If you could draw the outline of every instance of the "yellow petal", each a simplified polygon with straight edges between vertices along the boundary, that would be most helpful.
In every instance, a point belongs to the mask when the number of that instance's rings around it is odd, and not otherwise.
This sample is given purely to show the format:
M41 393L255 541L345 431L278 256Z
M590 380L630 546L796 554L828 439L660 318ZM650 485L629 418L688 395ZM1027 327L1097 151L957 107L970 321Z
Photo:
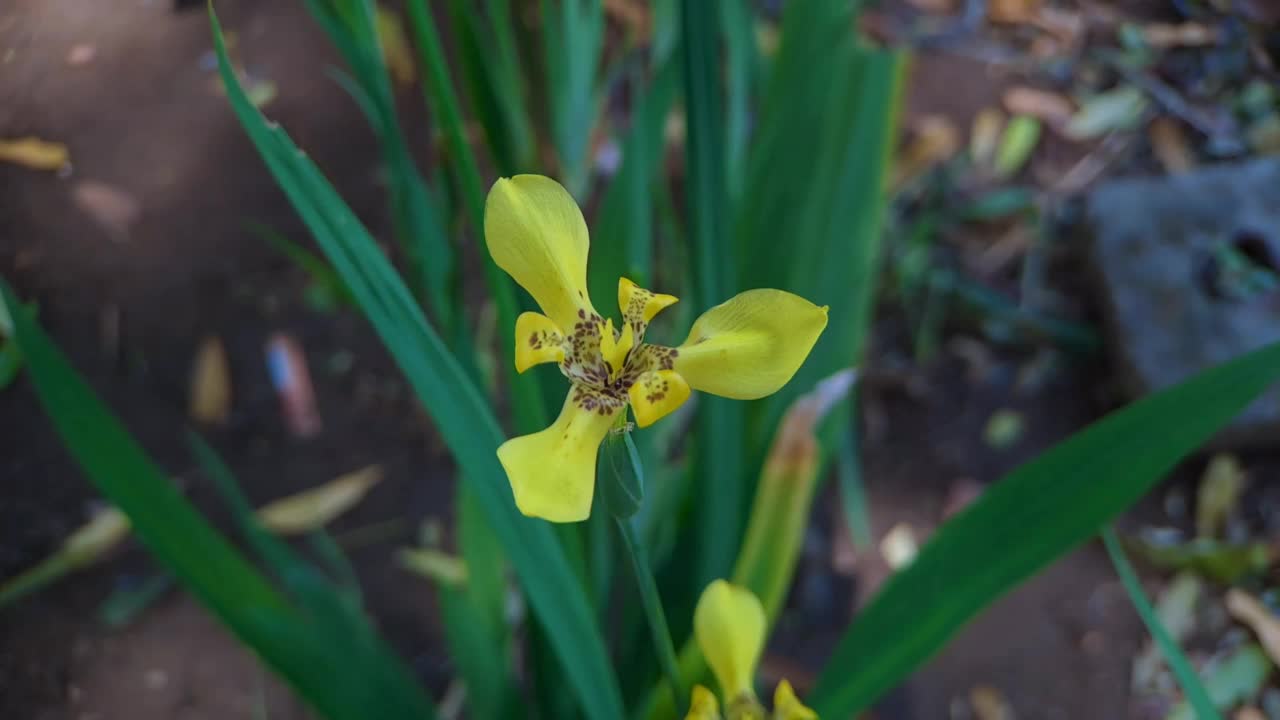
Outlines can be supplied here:
M382 477L382 468L377 465L371 465L310 489L279 499L261 507L257 512L257 517L266 528L276 533L287 535L304 533L325 525L357 504Z
M634 346L634 337L631 325L626 325L620 336L615 338L615 333L611 318L606 323L599 344L600 354L607 367L610 383L616 378L625 366L627 357Z
M31 136L10 140L0 139L0 160L14 163L38 170L57 170L66 164L70 158L66 144L47 141Z
M722 695L730 705L738 697L754 697L754 673L765 642L766 622L764 610L758 598L744 587L731 584L723 580L715 580L704 590L695 609L694 626L697 643L719 683Z
M675 296L658 294L640 287L630 280L624 277L619 279L618 302L625 323L631 326L638 342L642 340L648 324L657 313L679 301Z
M774 289L757 289L744 292L705 312L694 324L685 342L678 347L673 369L681 374L693 389L735 399L756 399L774 393L789 381L804 361L827 324L827 306L819 307L794 294Z
M515 365L518 372L522 373L534 365L550 362L560 362L565 358L564 337L559 328L547 317L538 313L524 312L517 318L515 330Z
M691 393L689 385L677 372L670 370L660 370L644 373L629 389L628 394L637 424L641 427L646 427L675 410L687 400Z
M567 396L559 416L551 426L540 432L510 439L497 449L498 457L508 476L518 509L525 515L555 522L575 522L587 519L590 514L595 481L597 452L600 444L612 425L617 414L625 406L621 401L601 395L581 385L575 385Z
M782 679L775 688L773 714L774 720L818 720L817 714L811 709L802 704L796 695L788 680Z
M589 241L587 228L581 212L569 193L552 179L537 175L518 175L508 179L500 178L490 190L485 207L485 235L488 248L495 262L531 295L543 311L559 328L569 333L579 320L595 314L587 293L586 272Z
M699 684L694 686L691 694L690 707L684 720L720 720L719 706L714 694L704 686Z

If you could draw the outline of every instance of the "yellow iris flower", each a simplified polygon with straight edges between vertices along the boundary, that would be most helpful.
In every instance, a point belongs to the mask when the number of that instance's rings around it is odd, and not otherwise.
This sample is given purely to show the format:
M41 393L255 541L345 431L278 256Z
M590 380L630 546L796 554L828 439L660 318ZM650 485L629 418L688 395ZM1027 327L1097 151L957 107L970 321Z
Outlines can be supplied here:
M770 289L748 290L705 312L694 324L683 344L671 348L643 342L651 318L678 298L645 290L626 278L619 279L618 300L623 322L618 326L595 311L587 292L588 230L581 211L568 192L552 179L534 174L498 179L488 195L485 211L485 238L493 260L533 297L543 313L524 312L516 321L515 364L520 373L537 364L555 362L572 384L559 416L547 430L507 440L497 451L511 484L517 506L523 514L556 522L584 521L591 513L598 446L614 424L625 421L628 405L642 428L677 409L696 390L736 399L756 399L777 392L798 370L827 324L827 310L789 292Z
M687 720L766 720L818 720L816 713L801 703L789 682L784 679L775 687L772 716L768 714L755 696L754 676L764 645L767 628L765 612L758 598L749 589L716 579L705 589L695 609L694 628L697 642L720 687L726 710L722 717L715 695L701 684L693 688Z

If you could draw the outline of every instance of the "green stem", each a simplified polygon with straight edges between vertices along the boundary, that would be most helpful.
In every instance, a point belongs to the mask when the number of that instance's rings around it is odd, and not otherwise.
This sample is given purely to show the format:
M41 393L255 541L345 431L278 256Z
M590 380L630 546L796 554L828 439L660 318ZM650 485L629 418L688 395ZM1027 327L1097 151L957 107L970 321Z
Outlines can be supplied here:
M1131 601L1181 687L1190 706L1195 709L1196 716L1202 720L1222 720L1209 693L1202 683L1196 671L1162 623L1157 612L1145 595L1139 579L1111 526L1103 527L1100 534L1106 550Z
M645 613L661 665L669 683L678 708L678 716L683 716L685 694L682 689L675 651L655 581L642 545L641 545L631 519L616 517L618 527L631 560Z

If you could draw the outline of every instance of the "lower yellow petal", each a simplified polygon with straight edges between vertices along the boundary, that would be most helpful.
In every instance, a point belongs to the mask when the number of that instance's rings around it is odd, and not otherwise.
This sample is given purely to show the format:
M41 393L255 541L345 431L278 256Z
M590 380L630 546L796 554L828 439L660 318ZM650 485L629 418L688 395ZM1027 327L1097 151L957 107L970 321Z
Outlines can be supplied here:
M563 361L565 354L563 333L549 317L533 312L524 312L517 319L515 329L515 365L518 372L522 373L530 367L542 363Z
M577 522L589 518L593 496L598 448L624 404L618 400L604 396L576 384L571 390L556 421L543 431L510 439L497 449L497 455L507 474L518 509L526 516L541 518L553 522Z
M744 587L731 584L723 580L715 580L704 590L695 609L694 626L697 643L721 687L721 693L728 704L741 697L754 697L754 674L765 642L766 628L765 612L758 598Z
M705 687L699 684L694 686L691 696L690 707L684 720L720 720L720 716L718 703L713 693Z
M774 720L818 720L817 714L811 709L802 704L796 695L788 680L782 679L775 688L773 716Z
M691 390L687 382L674 370L659 370L644 373L628 390L629 399L638 425L645 428L680 407L690 396Z
M685 342L675 350L674 369L682 375L693 389L735 399L756 399L774 393L789 381L804 361L827 324L827 306L820 307L794 294L774 289L757 289L744 292L705 312L694 324Z

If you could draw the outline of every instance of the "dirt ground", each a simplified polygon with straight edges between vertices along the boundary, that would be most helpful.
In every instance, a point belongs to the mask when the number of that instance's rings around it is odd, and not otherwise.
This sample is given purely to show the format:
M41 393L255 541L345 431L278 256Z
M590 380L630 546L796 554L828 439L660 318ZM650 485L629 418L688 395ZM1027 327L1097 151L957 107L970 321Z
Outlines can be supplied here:
M89 3L78 0L11 0L0 13L0 138L32 134L69 144L73 170L66 177L0 164L0 272L27 298L39 300L41 320L95 387L155 456L201 499L209 499L182 441L191 359L201 336L216 332L228 347L234 382L234 418L227 428L210 434L254 500L273 498L377 461L386 468L386 480L336 528L339 533L393 518L413 518L391 536L351 551L377 623L438 697L449 680L427 584L396 569L390 549L409 540L420 517L448 518L452 470L375 337L353 313L317 314L302 302L303 279L295 267L246 228L251 219L303 240L303 230L238 127L210 72L208 23L201 9L175 14L167 2ZM94 614L110 589L136 580L150 566L142 551L133 548L106 565L53 587L0 614L0 717L27 720L249 719L263 705L273 719L303 717L302 709L190 599L173 592L122 632L102 629ZM1110 718L1127 716L1129 667L1142 631L1100 548L1090 544L989 609L882 706L879 718L949 718L952 702L980 684L1000 688L1022 718ZM1106 409L1106 368L1092 363L1063 370L1035 391L1018 390L1014 378L1028 357L994 357L989 381L964 382L968 368L953 351L924 373L928 392L889 386L868 391L865 473L877 538L900 521L925 529L936 526L958 479L987 483ZM280 93L267 110L310 153L375 232L386 228L373 139L353 104L321 69L335 57L298 1L219 0L220 13L252 71L275 81ZM22 381L0 394L0 578L42 556L83 519L93 493L46 423L30 387ZM263 344L278 329L293 333L306 348L325 425L319 437L297 441L285 429L264 361ZM912 109L969 114L999 88L980 68L928 56L917 63L910 87ZM107 183L141 200L141 212L124 235L109 232L74 204L76 186L86 181ZM835 629L804 622L793 615L789 649L800 666L813 667L828 649ZM980 440L989 414L1008 406L1024 412L1028 431L1015 447L995 451ZM857 604L887 571L876 556L858 560ZM426 140L415 90L403 102L420 151ZM67 53L86 42L97 50L91 63L70 65Z

